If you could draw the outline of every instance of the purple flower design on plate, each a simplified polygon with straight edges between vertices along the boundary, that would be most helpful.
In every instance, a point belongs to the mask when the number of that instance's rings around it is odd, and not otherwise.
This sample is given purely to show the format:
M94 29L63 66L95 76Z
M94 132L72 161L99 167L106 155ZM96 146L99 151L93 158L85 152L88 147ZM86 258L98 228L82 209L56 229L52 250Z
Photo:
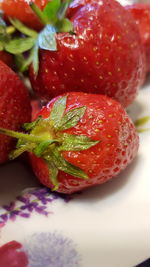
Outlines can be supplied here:
M74 244L72 240L61 235L62 234L54 233L42 233L38 234L35 234L31 236L24 242L23 243L23 249L26 254L28 257L29 263L29 267L79 267L81 258L76 249Z
M8 205L3 205L0 210L0 224L2 223L6 223L9 219L14 220L19 216L25 218L29 218L32 212L34 212L47 216L50 212L47 211L48 204L53 202L58 199L62 199L66 202L70 200L68 196L57 193L51 192L49 188L41 187L43 188L34 189L27 191L23 196L19 196L16 198L17 202L16 201L12 202Z

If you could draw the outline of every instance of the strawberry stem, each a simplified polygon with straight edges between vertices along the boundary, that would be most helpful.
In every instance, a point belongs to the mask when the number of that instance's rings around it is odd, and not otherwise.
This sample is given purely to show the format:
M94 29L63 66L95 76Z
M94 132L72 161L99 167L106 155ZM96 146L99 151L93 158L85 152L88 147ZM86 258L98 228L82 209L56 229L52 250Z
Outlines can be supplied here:
M44 137L42 138L35 135L30 134L29 136L29 134L25 134L20 132L17 132L15 131L2 128L0 128L0 134L2 134L12 137L19 139L23 139L30 142L36 143L40 143L44 141L45 141L45 138ZM52 140L52 143L57 142L59 141L57 140Z
M32 2L31 1L30 6L34 13L35 13L42 23L42 24L47 25L47 19L44 15L43 13L37 5Z

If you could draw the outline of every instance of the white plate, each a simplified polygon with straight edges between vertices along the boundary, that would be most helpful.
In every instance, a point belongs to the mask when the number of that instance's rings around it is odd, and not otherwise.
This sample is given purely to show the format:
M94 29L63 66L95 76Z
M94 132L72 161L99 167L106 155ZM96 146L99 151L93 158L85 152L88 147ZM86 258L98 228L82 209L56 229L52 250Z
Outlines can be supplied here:
M34 267L100 267L132 267L150 257L150 131L140 133L140 139L141 143L138 155L132 164L122 173L118 177L107 183L88 190L80 194L73 195L70 199L66 198L64 199L58 195L52 194L45 189L31 189L30 193L24 192L24 198L15 202L15 197L20 194L25 188L40 187L31 171L23 162L16 162L0 167L0 214L1 222L0 237L0 244L1 246L12 240L16 240L22 244L21 250L26 253L29 263L25 266ZM135 103L129 108L129 112L134 120L141 117L150 115L150 83L147 83L141 91ZM10 200L14 202L11 207L11 210L19 213L11 219L9 211L1 206L10 203ZM142 127L150 128L150 121ZM21 217L22 212L25 216L30 218ZM0 264L0 267L7 267Z

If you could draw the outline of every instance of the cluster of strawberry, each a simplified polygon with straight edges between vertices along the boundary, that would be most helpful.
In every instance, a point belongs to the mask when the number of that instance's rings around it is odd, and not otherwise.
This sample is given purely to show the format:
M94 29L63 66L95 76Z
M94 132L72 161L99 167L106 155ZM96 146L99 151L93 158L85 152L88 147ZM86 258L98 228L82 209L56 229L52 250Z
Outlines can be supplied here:
M36 175L43 184L59 192L66 193L72 193L93 185L104 183L122 171L133 159L137 153L139 145L139 139L133 123L124 109L134 101L140 87L143 83L146 74L150 69L150 5L134 5L124 7L114 0L42 0L27 1L23 0L3 0L1 4L2 14L0 21L0 125L0 163L6 162L9 158L14 159L24 152L28 151L31 164ZM31 83L34 97L46 104L41 110L31 109L31 94L18 76L22 71L21 77L27 75ZM18 140L14 151L14 147L16 138Z

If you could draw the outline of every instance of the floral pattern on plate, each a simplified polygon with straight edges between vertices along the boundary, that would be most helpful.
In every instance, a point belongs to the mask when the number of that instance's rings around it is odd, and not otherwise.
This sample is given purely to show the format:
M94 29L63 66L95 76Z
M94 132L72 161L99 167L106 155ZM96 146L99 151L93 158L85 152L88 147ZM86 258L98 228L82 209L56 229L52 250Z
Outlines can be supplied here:
M41 214L45 216L47 216L52 212L47 211L47 208L49 204L57 200L58 199L64 199L65 202L69 201L70 197L56 193L50 191L50 189L43 187L43 188L28 190L22 195L18 196L15 201L12 202L8 205L3 205L0 209L0 224L2 225L6 223L10 218L10 220L14 220L19 216L20 216L24 218L28 218L30 217L32 212L35 212Z
M61 234L54 232L50 233L46 233L42 233L34 234L30 236L25 240L24 240L22 244L16 241L12 241L2 246L0 250L1 267L31 267L79 267L81 259L79 254L76 249L76 247L72 240L67 237L65 237Z

